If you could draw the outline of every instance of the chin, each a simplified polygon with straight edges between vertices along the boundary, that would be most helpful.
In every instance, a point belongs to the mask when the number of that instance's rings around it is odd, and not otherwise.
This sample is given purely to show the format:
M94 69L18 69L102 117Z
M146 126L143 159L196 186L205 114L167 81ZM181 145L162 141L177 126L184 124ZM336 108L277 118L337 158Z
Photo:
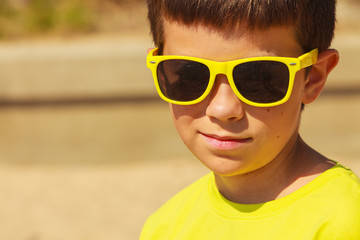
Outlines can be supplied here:
M252 169L243 162L240 160L235 160L227 158L219 157L207 158L209 160L205 161L200 160L205 166L217 175L227 177L231 177L231 176L247 174L247 173L255 170L256 169Z

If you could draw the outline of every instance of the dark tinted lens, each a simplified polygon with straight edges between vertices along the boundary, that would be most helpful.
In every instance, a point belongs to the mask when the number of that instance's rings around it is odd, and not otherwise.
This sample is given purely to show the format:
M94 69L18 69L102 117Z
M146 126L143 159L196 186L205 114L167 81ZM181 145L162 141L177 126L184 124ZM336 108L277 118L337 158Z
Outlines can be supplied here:
M288 88L289 82L289 72L288 68L284 63L272 61L255 61L241 64L235 67L233 71L233 76L235 84L239 92L247 99L254 102L261 103L269 103L278 101L284 98L286 94Z
M162 92L166 97L173 100L182 101L191 101L196 99L200 97L205 91L209 82L210 74L208 67L204 64L188 60L182 60L175 59L171 60L166 60L161 62L158 66L157 73L159 85Z

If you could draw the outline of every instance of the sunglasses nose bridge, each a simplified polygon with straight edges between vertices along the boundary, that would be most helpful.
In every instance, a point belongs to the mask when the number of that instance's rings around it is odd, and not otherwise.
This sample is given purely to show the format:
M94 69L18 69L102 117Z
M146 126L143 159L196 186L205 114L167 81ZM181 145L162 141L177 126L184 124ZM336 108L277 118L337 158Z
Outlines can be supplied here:
M215 62L213 66L212 67L212 74L215 79L218 75L225 75L228 79L229 81L229 64L226 62Z

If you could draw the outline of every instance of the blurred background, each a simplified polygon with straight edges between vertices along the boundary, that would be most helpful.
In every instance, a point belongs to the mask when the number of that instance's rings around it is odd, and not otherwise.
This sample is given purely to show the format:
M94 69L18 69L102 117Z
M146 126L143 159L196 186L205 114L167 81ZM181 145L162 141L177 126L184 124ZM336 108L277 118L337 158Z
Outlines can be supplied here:
M167 104L158 99L150 74L145 65L146 49L152 46L146 18L145 0L0 0L0 239L15 240L88 240L137 239L146 217L177 191L208 171L192 156L184 146L173 128ZM302 120L301 135L313 147L328 156L352 168L356 173L360 175L360 77L356 70L360 68L360 2L356 0L338 0L338 23L333 47L340 51L341 60L337 69L330 75L326 88L317 102L306 107Z

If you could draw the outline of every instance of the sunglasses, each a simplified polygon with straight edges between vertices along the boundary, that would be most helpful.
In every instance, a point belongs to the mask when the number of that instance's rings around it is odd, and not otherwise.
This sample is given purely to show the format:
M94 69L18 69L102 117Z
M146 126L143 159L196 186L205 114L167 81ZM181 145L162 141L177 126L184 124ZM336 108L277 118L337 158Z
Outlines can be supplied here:
M315 49L297 58L279 57L269 56L248 58L224 62L218 62L189 56L159 55L157 47L148 53L147 60L147 67L151 70L158 93L162 99L172 104L185 105L191 105L201 102L210 93L215 81L217 74L225 74L233 91L240 100L246 104L258 107L270 107L279 105L286 102L290 97L294 82L296 72L312 65L317 61L318 50Z

